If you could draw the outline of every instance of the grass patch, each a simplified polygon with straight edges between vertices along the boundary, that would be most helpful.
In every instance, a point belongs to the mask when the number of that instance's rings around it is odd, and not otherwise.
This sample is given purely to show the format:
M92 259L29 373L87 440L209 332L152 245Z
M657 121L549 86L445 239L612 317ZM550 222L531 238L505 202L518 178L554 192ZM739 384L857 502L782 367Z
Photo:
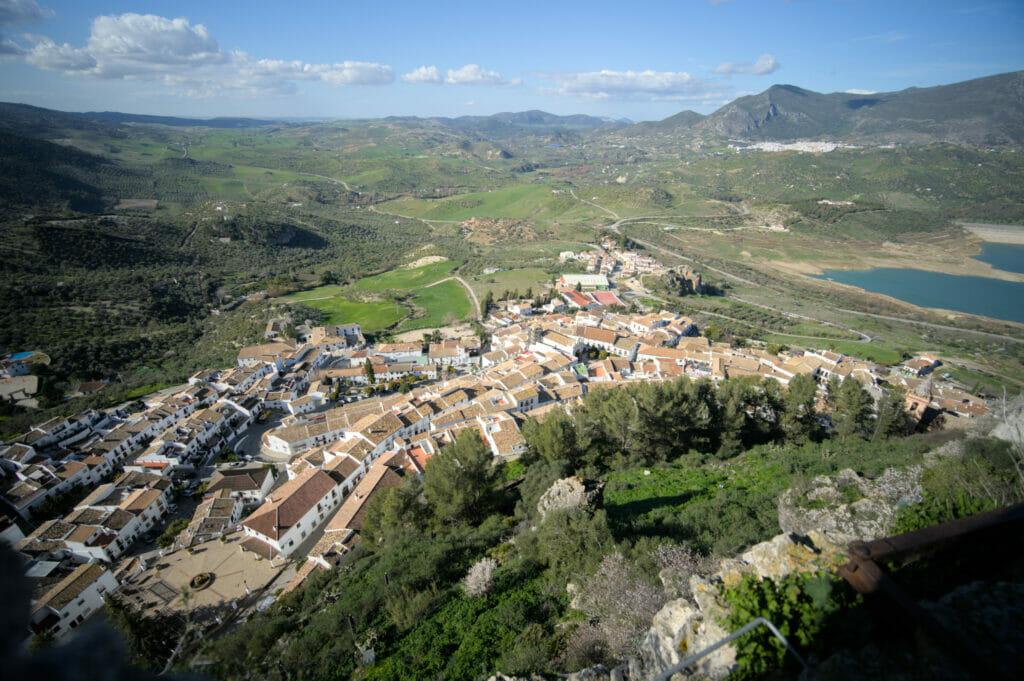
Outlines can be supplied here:
M344 291L344 287L337 285L325 285L308 290L292 293L281 297L280 300L295 301L305 301L313 299L331 297L339 295Z
M375 332L393 325L405 316L407 312L404 308L393 301L363 302L352 302L340 296L315 300L308 300L304 303L327 313L328 317L325 323L332 324L359 323L364 332Z
M425 316L407 320L401 324L400 330L404 331L445 326L453 319L457 321L465 319L470 311L471 303L462 285L455 281L448 281L419 291L413 296L412 301L415 306L425 312Z
M472 217L479 217L539 220L570 217L575 218L593 217L598 210L579 202L566 193L553 195L551 187L542 185L516 185L491 191L470 193L438 200L399 199L382 205L382 210L429 219L462 221Z
M550 282L551 276L541 268L530 267L526 268L495 272L488 275L481 275L468 280L478 297L482 299L489 290L497 298L506 290L512 291L517 290L523 295L527 288L532 288L535 296L544 289L546 284Z
M786 334L775 333L763 335L763 339L767 342L785 345L797 345L829 350L869 361L887 365L899 363L902 359L901 353L891 348L880 345L876 342L868 343L861 343L849 341L809 341L805 339L795 338Z
M205 177L201 181L204 188L210 196L214 198L240 201L252 198L241 181L234 179L211 178Z
M887 467L913 464L934 444L924 437L910 437L886 442L885 447L859 440L842 442L833 440L799 446L758 446L733 460L695 465L693 460L657 467L648 467L610 474L603 494L603 503L615 536L635 539L640 536L665 537L688 542L699 551L724 556L733 555L755 543L766 540L778 532L777 497L787 488L817 475L830 475L848 467L871 479L882 474Z
M449 276L452 270L458 265L454 262L446 260L411 269L396 269L377 275L361 279L352 286L360 290L410 290L422 287ZM460 290L461 286L453 281Z

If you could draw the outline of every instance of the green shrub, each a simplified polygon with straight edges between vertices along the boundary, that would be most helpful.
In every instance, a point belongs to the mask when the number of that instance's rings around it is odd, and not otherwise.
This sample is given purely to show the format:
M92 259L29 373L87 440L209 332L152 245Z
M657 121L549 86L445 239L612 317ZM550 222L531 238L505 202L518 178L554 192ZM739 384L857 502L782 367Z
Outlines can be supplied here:
M833 574L824 572L810 573L790 573L777 583L768 577L762 580L748 575L734 587L724 590L723 597L732 610L722 623L731 633L758 617L763 617L774 624L796 650L806 657L805 651L815 645L833 614L859 604L861 599L845 582ZM760 627L739 638L736 643L737 654L735 670L730 678L739 679L757 678L771 671L795 662L782 644L764 627Z

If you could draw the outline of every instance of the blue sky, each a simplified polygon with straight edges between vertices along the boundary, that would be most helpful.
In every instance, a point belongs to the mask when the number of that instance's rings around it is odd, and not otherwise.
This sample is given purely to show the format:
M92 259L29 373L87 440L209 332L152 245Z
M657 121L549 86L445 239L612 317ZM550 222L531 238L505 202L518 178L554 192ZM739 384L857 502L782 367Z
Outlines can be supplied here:
M614 2L562 0L503 2L292 0L285 2L221 0L192 1L0 0L0 99L65 110L111 110L162 115L356 118L392 115L480 115L537 108L560 114L579 113L644 120L660 119L687 108L707 114L739 95L759 92L778 82L820 91L884 91L938 85L1024 68L1024 2L993 0L691 0Z

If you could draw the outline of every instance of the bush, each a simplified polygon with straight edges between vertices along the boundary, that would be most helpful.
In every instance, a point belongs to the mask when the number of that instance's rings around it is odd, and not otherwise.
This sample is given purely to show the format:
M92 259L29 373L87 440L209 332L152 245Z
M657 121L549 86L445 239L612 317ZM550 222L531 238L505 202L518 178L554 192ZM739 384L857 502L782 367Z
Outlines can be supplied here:
M171 522L165 530L157 539L157 545L162 549L170 547L174 542L178 534L188 526L188 519L180 518Z
M498 564L496 560L492 558L483 558L474 564L469 570L463 581L463 589L468 596L475 598L483 597L490 591L493 573Z
M580 627L571 638L572 644L583 654L587 651L594 652L594 645L604 650L614 659L634 651L643 634L650 626L652 618L665 602L665 596L661 589L646 580L638 568L617 552L604 558L594 575L584 580L580 586L578 599L579 609L592 618L592 627Z
M728 631L735 631L758 617L764 617L774 625L800 653L814 644L833 614L857 604L862 600L845 582L833 573L790 573L777 583L770 578L760 579L755 576L744 577L736 586L725 590L722 597L732 610L722 623ZM762 627L745 634L736 641L736 667L730 678L741 679L758 678L770 671L782 667L795 661L782 644L766 628Z

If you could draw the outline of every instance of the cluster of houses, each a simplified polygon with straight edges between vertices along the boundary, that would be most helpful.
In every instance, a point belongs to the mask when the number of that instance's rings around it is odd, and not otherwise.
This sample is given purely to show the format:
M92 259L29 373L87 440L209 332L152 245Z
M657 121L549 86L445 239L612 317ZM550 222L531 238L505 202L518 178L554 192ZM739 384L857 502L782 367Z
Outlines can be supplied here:
M587 273L597 273L609 276L616 273L624 277L629 277L637 274L658 272L663 269L659 262L654 258L636 251L621 249L614 240L605 238L601 243L601 249L579 252L567 251L560 253L560 260L578 260L586 264Z
M260 445L267 456L288 462L283 477L264 467L223 468L208 480L203 499L171 550L188 549L234 532L244 533L241 549L271 561L307 558L288 589L297 587L312 571L332 567L358 541L368 502L378 491L400 485L408 475L422 475L429 458L465 431L473 431L490 450L496 462L515 459L527 449L520 429L528 418L542 419L552 408L576 409L587 392L635 381L755 376L786 384L798 374L858 381L879 397L885 381L907 387L909 407L920 418L929 409L971 418L985 412L984 401L936 384L931 374L940 362L924 355L893 370L832 352L800 350L774 354L758 348L736 348L699 336L692 320L675 313L621 314L578 306L572 313L553 311L487 320L492 341L484 348L476 336L433 343L382 343L368 346L357 325L316 327L297 342L278 340L240 350L235 368L197 372L180 393L150 398L138 413L91 411L38 424L28 433L0 446L3 500L10 514L1 516L0 537L25 556L27 574L34 583L33 628L63 636L102 606L102 597L132 578L130 548L139 537L152 532L169 513L174 477L186 476L238 442L255 421L271 408L284 414L279 426L263 433ZM372 380L434 379L405 390L348 402L330 398L342 387L366 383ZM32 512L61 499L79 499L60 517L37 518ZM20 527L34 527L26 537Z

